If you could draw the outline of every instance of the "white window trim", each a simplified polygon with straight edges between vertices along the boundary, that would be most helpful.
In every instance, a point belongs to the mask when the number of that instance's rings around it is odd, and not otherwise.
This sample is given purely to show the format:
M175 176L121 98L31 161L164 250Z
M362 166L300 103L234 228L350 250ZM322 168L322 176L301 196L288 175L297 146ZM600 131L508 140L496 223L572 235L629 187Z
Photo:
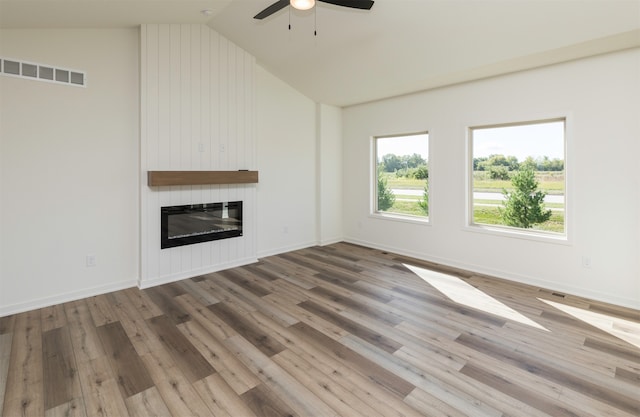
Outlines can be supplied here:
M529 117L519 118L520 122L506 122L470 123L466 125L465 142L466 151L465 170L465 215L463 231L489 235L566 245L573 245L572 238L573 205L572 201L573 189L572 176L570 172L573 137L573 124L571 112L563 112L552 115L546 115L539 117ZM564 147L564 172L565 176L564 213L564 233L558 233L516 228L507 226L479 224L473 222L473 158L472 129L509 126L514 126L550 122L563 120L565 124Z

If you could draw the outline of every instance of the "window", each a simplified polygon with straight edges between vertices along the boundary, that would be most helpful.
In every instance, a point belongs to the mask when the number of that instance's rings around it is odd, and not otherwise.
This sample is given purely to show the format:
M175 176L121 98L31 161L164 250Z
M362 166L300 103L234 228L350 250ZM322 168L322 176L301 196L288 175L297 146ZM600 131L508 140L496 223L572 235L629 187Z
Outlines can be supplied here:
M471 164L470 175L471 225L492 226L512 231L527 231L531 233L545 235L566 235L566 214L565 205L566 183L565 158L565 118L524 123L474 127L470 129Z
M381 137L374 138L375 168L373 182L373 214L387 215L394 217L402 217L424 221L428 219L429 209L428 132L420 133Z

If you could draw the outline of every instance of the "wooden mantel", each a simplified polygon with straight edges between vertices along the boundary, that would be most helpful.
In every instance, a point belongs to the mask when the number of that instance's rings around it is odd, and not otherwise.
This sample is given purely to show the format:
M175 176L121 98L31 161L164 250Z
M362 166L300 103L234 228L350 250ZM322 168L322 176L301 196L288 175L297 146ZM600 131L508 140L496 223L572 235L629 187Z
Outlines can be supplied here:
M245 184L258 182L258 171L238 170L240 171L148 171L148 186L166 186L189 185L226 184Z

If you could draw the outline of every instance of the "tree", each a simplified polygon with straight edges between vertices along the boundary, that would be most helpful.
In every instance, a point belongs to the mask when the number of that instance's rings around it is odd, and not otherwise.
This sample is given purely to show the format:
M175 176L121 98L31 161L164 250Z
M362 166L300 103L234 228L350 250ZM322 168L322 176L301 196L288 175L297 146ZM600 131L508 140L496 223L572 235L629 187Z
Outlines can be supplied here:
M522 170L526 169L537 170L537 163L533 157L532 156L528 156L522 163L520 163L519 169Z
M424 165L427 165L427 161L420 155L414 152L412 155L406 155L400 156L393 154L386 154L379 159L379 164L382 164L384 172L400 172L402 176L406 176L407 171L412 168L417 168Z
M417 167L413 175L414 179L428 179L429 175L428 169L427 165L422 165Z
M416 168L422 165L426 165L427 161L420 155L416 153L411 154L413 155L408 156L406 155L402 157L403 160L406 164L407 168Z
M519 166L519 163L517 157L513 156L507 156L506 159L507 165L509 170L513 171L514 170L518 170Z
M395 202L395 196L391 190L388 187L386 178L379 173L378 178L377 184L378 208L379 211L385 211L392 207Z
M484 171L485 169L485 163L488 159L488 157L475 157L477 158L473 158L473 170L476 171Z
M402 168L406 168L401 158L394 154L387 154L382 157L382 162L384 165L384 172L394 172Z
M544 156L537 161L538 165L538 170L543 171L562 171L564 168L564 161L556 158L551 161L548 156Z
M552 213L551 210L545 210L544 203L546 192L538 190L538 183L535 179L535 174L532 169L528 168L515 173L512 178L512 183L515 189L510 192L503 188L503 193L505 197L504 208L501 212L502 218L506 225L523 228L531 228L534 224L542 223L550 219Z
M488 170L489 170L489 177L494 180L508 180L509 178L509 171L507 167L503 166L490 166Z
M517 158L514 156L505 156L501 154L492 154L485 160L479 163L483 170L488 170L492 167L498 167L496 166L506 167L509 171L518 169L519 165Z
M428 216L429 212L429 190L428 188L429 184L428 180L427 180L424 187L423 192L422 200L419 201L418 204L421 210L425 215L426 216Z

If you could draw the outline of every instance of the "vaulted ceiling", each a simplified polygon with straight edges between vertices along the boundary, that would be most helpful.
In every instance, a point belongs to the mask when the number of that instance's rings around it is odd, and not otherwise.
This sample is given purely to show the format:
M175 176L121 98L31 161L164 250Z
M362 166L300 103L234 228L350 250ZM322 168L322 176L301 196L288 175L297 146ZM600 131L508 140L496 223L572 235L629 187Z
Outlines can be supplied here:
M263 20L254 20L253 16L276 0L0 0L0 25L5 28L84 27L126 27L146 23L199 23L206 24L255 56L260 64L275 75L315 101L338 106L345 106L468 81L629 48L640 47L640 0L377 0L370 11L350 9L318 2L315 8L304 12L287 7ZM210 10L207 16L201 10Z

